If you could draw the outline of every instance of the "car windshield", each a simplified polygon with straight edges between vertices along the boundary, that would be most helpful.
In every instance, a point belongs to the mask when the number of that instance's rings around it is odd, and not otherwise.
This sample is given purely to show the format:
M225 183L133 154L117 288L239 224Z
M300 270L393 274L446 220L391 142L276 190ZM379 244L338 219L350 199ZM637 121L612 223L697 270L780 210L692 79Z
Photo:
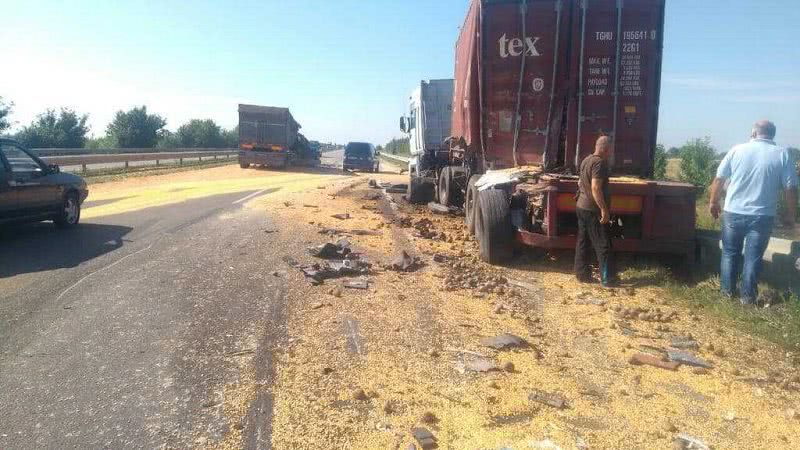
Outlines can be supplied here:
M372 156L371 151L371 145L364 143L351 143L346 146L345 153L347 157L356 158L367 158Z

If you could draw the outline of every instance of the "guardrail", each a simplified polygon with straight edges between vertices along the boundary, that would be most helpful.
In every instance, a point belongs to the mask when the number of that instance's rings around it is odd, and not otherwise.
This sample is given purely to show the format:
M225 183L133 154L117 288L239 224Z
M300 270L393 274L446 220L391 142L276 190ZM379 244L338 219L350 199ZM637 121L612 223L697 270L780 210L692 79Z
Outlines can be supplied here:
M161 162L169 160L178 161L179 166L183 164L185 159L197 159L201 161L205 158L212 158L215 160L222 158L227 159L238 155L238 151L226 150L215 150L211 151L178 151L147 153L90 154L54 156L45 156L40 158L48 164L56 164L62 166L71 166L75 167L80 166L84 173L90 165L123 163L125 168L128 168L131 162L154 162L157 167Z
M410 158L399 156L394 155L385 153L381 153L380 156L391 160L408 164Z
M77 155L98 155L115 154L168 153L208 152L231 151L238 151L238 148L166 148L162 149L152 148L101 148L95 149L73 148L35 148L30 150L39 157Z

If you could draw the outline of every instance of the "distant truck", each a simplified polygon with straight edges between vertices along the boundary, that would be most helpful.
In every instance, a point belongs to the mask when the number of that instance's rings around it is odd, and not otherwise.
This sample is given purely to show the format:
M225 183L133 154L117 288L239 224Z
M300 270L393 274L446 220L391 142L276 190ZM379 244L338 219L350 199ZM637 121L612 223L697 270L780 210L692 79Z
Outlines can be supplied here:
M345 146L342 168L344 171L353 170L369 172L378 172L380 168L380 164L377 158L378 154L372 144L363 142L350 142Z
M411 178L415 183L413 190L410 186L409 194L413 194L412 202L420 202L430 197L439 197L433 190L433 183L424 184L424 180L435 178L441 168L449 164L449 146L446 140L450 136L453 105L454 79L437 79L435 80L423 80L413 91L410 97L408 115L400 118L400 130L409 135L409 145L411 157L408 168Z
M657 135L663 41L665 0L620 1L616 0L472 0L455 48L455 85L448 152L438 151L431 164L418 164L409 181L409 200L423 202L436 195L440 203L464 207L467 229L477 237L482 260L498 264L511 257L515 244L550 249L575 247L577 226L575 193L578 183L576 173L582 159L592 152L597 137L610 136L615 146L611 159L611 209L615 251L673 253L690 262L695 250L695 212L696 190L692 185L651 180ZM402 128L413 129L413 120L405 119Z
M294 163L309 165L319 164L319 149L312 149L310 143L299 131L301 127L287 108L239 104L239 162L241 168L247 168L252 165L285 168Z

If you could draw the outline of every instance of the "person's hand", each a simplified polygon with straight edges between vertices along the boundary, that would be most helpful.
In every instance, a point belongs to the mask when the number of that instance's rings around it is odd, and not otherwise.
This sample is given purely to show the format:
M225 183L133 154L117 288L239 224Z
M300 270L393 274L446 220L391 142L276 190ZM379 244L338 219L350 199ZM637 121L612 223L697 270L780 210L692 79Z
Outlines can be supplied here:
M601 211L601 215L600 222L603 226L604 225L608 224L610 221L610 213L608 209L607 208L602 210Z
M721 208L719 202L717 201L711 201L709 204L709 210L712 216L715 220L718 220L721 212Z

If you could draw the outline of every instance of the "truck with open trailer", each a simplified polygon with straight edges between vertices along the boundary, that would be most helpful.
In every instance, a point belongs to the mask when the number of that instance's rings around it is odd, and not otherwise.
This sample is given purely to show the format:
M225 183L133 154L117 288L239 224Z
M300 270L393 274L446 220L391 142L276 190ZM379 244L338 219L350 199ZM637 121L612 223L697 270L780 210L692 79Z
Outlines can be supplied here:
M294 118L288 108L239 104L239 163L242 168L247 168L253 165L286 168L292 163L307 165L319 164L319 149L313 149L308 141L299 131L301 126Z
M656 142L663 42L665 0L472 0L455 48L455 77L451 133L446 157L423 173L411 173L409 199L427 200L420 192L433 192L441 203L464 206L468 230L476 234L482 259L497 264L510 257L515 243L545 248L574 248L577 223L575 216L576 168L591 151L598 136L610 136L615 146L610 162L614 248L621 251L669 253L690 256L694 250L696 188L692 185L651 180Z

